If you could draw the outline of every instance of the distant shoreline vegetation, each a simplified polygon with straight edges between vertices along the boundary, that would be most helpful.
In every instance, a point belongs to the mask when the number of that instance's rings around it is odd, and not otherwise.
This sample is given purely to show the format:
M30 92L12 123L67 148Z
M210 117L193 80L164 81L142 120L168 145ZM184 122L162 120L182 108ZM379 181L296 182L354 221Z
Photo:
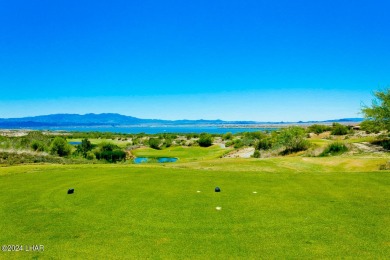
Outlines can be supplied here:
M217 125L193 125L179 126L171 125L167 126L165 125L161 126L157 125L149 126L142 125L126 126L109 126L105 125L95 126L53 126L31 127L23 127L5 128L0 125L0 129L5 130L14 131L12 130L29 131L47 131L84 132L106 132L130 134L137 134L142 133L149 134L172 133L201 133L206 132L212 134L223 134L228 132L237 133L244 132L267 131L273 131L277 130L281 128L281 126L277 127L261 126L252 126L252 127L248 125L244 126L234 125L230 126L224 125L225 126Z
M41 131L47 131L84 132L106 132L130 134L134 134L143 133L148 134L171 133L202 133L204 132L212 134L221 134L229 132L233 133L261 131L266 132L275 131L292 126L308 127L313 123L295 123L251 124L206 124L184 125L161 125L157 124L153 125L148 125L144 124L140 125L51 125L32 126L16 125L5 125L0 122L0 129L2 130ZM349 121L341 124L350 125L356 125L360 122L351 122ZM332 125L332 123L324 123L324 125Z

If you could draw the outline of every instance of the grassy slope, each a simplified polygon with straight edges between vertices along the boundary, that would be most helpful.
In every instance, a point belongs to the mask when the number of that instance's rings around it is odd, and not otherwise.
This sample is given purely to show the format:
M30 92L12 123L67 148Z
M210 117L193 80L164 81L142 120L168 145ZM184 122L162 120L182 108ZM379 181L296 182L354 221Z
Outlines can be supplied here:
M183 156L179 163L134 165L59 165L23 166L0 168L0 201L4 204L0 208L0 244L44 244L45 253L19 252L0 252L0 258L38 257L95 259L100 258L195 258L287 258L326 258L341 257L386 258L390 253L390 176L388 171L377 171L379 164L384 162L384 158L354 157L307 158L298 157L265 159L216 159L221 151L216 147L203 150L196 148L163 156ZM140 149L139 154L159 153L163 151ZM74 186L75 195L67 195L66 190ZM204 160L194 160L194 154L205 156ZM221 186L222 193L213 192L215 186ZM222 206L222 211L216 211L215 206Z

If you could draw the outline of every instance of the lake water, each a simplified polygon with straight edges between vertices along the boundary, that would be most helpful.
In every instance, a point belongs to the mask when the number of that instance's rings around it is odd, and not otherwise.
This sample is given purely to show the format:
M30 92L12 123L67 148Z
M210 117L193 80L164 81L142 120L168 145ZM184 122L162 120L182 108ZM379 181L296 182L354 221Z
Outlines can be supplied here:
M139 164L139 163L154 162L162 163L175 162L179 159L178 158L170 157L160 157L156 158L142 157L138 157L134 159L134 163Z
M57 131L68 131L91 132L106 132L121 133L134 134L143 133L148 134L171 133L201 133L205 132L213 134L223 134L229 132L233 133L233 134L241 132L268 131L273 131L279 128L251 128L241 127L243 128L234 127L228 128L230 127L206 126L147 126L109 127L105 126L101 127L82 127L78 126L76 127L40 127L18 128L21 129L42 130Z

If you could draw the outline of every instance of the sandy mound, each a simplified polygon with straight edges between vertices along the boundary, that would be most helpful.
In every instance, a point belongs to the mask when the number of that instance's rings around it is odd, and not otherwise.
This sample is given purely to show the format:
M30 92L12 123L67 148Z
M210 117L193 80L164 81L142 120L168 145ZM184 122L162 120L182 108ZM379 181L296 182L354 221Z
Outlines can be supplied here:
M224 158L249 158L254 154L255 148L251 147L247 148L236 150L224 156Z

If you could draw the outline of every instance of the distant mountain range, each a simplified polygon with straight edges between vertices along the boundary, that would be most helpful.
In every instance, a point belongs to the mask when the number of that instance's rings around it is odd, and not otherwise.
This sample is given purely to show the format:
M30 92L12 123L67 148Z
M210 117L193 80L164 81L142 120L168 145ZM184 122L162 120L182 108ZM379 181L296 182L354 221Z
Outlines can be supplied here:
M0 118L0 128L16 128L39 127L83 126L121 126L144 125L259 125L263 124L266 125L273 124L271 125L280 124L303 124L326 123L338 122L343 123L357 123L362 121L362 118L347 118L322 121L276 122L239 121L208 120L199 119L201 120L172 120L150 119L144 119L112 113L95 114L92 113L83 115L75 114L55 114L30 117L16 118Z

